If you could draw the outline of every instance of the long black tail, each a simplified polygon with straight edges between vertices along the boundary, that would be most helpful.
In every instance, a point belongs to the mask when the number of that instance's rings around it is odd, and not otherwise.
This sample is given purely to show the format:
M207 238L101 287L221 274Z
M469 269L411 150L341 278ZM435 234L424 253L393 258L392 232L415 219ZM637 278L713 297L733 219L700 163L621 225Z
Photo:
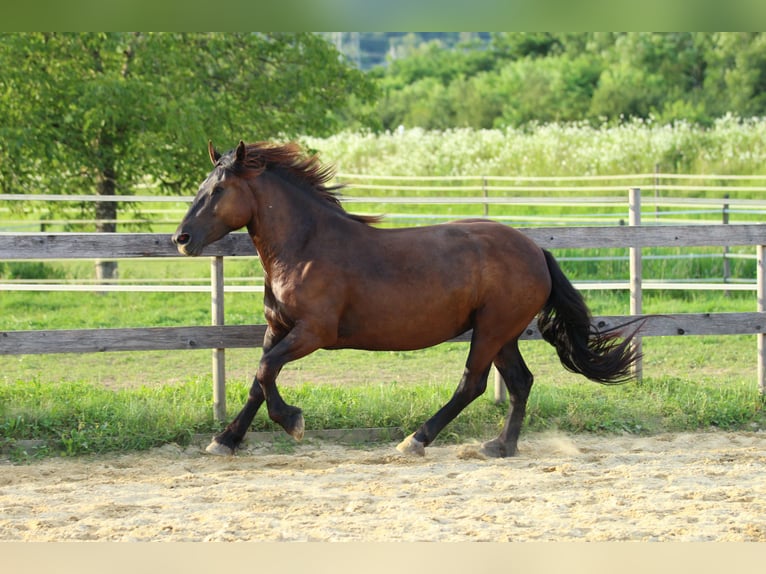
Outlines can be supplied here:
M632 378L631 367L640 358L633 343L637 330L623 338L613 330L600 332L593 326L590 312L582 296L566 277L551 253L543 250L552 281L551 295L538 316L538 327L544 339L555 347L562 363L568 370L582 375L594 381L605 384L623 383Z

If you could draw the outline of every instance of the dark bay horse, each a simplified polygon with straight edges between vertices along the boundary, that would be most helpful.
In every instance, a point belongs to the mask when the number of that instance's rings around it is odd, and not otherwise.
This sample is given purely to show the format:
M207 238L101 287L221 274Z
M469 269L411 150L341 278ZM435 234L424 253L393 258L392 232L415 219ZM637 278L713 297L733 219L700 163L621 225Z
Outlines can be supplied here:
M625 382L637 357L631 335L621 338L614 332L597 332L585 302L560 269L553 256L518 231L499 223L473 219L419 228L385 229L373 226L378 218L350 214L341 207L330 181L334 172L313 156L306 156L296 144L242 143L222 156L209 143L209 154L214 166L172 238L182 255L200 256L205 246L238 229L246 228L257 250L265 272L264 306L267 328L260 362L245 407L206 449L213 454L233 454L264 400L270 417L298 440L305 430L302 410L283 401L275 382L282 367L318 349L414 350L431 346L472 330L470 349L461 380L449 402L397 447L402 452L422 455L444 427L485 390L490 366L495 363L510 394L510 408L501 434L481 447L490 456L514 456L533 378L519 351L518 338L536 315L542 336L556 348L563 366L599 383Z

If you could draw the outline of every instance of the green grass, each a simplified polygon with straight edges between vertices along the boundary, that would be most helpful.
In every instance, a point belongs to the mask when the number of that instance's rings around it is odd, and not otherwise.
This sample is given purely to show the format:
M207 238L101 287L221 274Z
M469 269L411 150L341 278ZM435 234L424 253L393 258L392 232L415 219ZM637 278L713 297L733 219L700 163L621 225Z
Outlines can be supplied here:
M409 130L403 135L346 134L307 142L342 172L402 175L596 175L652 172L657 161L664 172L735 174L763 173L765 121L740 122L723 119L707 132L687 125L665 126L631 124L611 130L576 126L543 126L533 131L500 130L431 132ZM221 426L213 421L209 350L75 355L0 356L0 444L23 439L43 439L49 446L38 454L74 454L141 449L172 441L184 443L194 433L215 431ZM643 433L680 430L764 428L763 400L756 388L756 353L754 336L649 338L644 341L644 382L605 388L565 372L550 347L540 342L524 343L523 353L536 379L529 405L526 433L554 428L570 432ZM435 412L453 392L465 360L466 344L448 344L414 353L319 352L286 367L279 379L284 396L304 409L308 429L397 425L410 432ZM4 292L0 300L0 330L201 325L210 323L209 294L135 293L54 293ZM723 275L720 248L673 250L645 249L644 276L653 279L717 279ZM755 311L755 293L646 291L643 308L646 313ZM487 392L446 429L439 441L487 437L496 432L506 407L496 406ZM210 263L204 259L119 261L121 279L170 279L207 277ZM0 263L0 277L7 279L93 279L93 263L80 261ZM240 408L261 355L258 348L226 351L229 417ZM564 261L561 266L573 280L626 279L627 261ZM263 323L261 294L226 294L226 324ZM629 300L625 292L587 291L586 296L594 314L627 314ZM490 216L589 215L589 208L490 206ZM407 206L409 214L482 215L482 206ZM226 261L226 277L263 277L256 260ZM624 256L627 250L557 250L557 257ZM732 259L732 276L749 280L755 277L754 259ZM711 257L688 260L651 260L649 255L707 254ZM350 211L386 212L390 204L350 204ZM150 228L154 231L172 231L179 213ZM612 217L627 218L625 208L598 208ZM274 428L263 412L254 422L257 429ZM23 217L0 206L0 217ZM747 190L733 193L732 197L759 197ZM749 221L761 216L735 216L731 222ZM148 231L147 227L128 224L125 229ZM350 189L348 195L362 195L365 191ZM752 255L754 248L737 250Z
M0 442L9 446L22 439L43 439L48 446L36 455L94 453L143 449L169 442L187 443L191 434L216 432L221 426L213 420L210 351L2 356L0 360ZM564 371L550 346L541 342L524 342L523 353L536 378L524 432L554 429L570 432L637 433L715 428L751 430L764 427L763 402L756 388L756 350L753 336L647 338L644 342L644 382L605 388ZM395 426L411 432L448 400L464 367L467 344L447 344L416 352L320 351L285 368L279 380L285 399L304 408L308 429ZM110 293L106 294L7 292L0 300L0 330L186 325L209 323L209 295L205 294ZM648 313L744 311L756 309L754 293L666 292L647 291L643 304ZM485 438L497 432L505 411L486 393L445 430L439 441ZM244 401L261 352L258 348L226 351L228 417L235 415ZM226 295L226 323L263 322L261 295L236 293ZM594 314L624 314L628 309L626 292L588 291L586 297ZM143 276L159 271L154 262L125 261L121 272ZM264 412L255 421L255 429L274 429ZM159 267L160 272L171 276L198 270ZM62 271L53 264L55 274L88 272L87 266ZM242 262L242 269L226 268L244 274L254 262ZM569 274L577 274L576 263L567 264ZM589 278L591 270L585 267L581 277ZM16 458L24 459L23 450L16 449Z
M750 336L645 339L644 382L611 387L601 386L562 370L551 347L541 341L526 342L521 349L537 380L530 398L524 433L554 429L567 432L628 433L639 434L710 429L753 430L765 428L764 403L755 385L755 341ZM145 449L169 442L186 444L194 433L213 433L222 427L212 419L211 376L202 370L209 369L209 353L190 352L204 363L194 375L183 352L175 354L180 364L178 372L167 374L177 381L164 383L160 353L134 353L80 356L89 366L80 377L56 368L56 357L36 358L49 365L32 379L6 379L0 383L0 441L9 446L22 439L45 440L47 445L35 455L69 455ZM405 353L369 353L358 351L321 351L286 367L279 381L284 398L304 409L307 429L383 427L401 427L406 433L414 430L444 404L454 390L467 352L466 344L446 344L431 349ZM439 437L440 443L489 438L498 431L507 407L495 404L489 391L466 409ZM101 360L103 370L131 354L136 358L132 377L145 380L108 384L94 379L93 360ZM226 388L229 419L241 408L249 388L249 372L230 377ZM253 430L278 430L263 411L255 419ZM260 351L252 350L246 362L254 369ZM17 460L33 455L16 449ZM227 359L242 359L229 350Z
M221 427L212 420L209 377L204 377L169 386L144 386L111 390L97 383L79 382L44 383L39 381L0 383L0 439L10 445L21 439L43 439L48 446L39 453L70 455L144 449L170 442L186 444L193 433L213 433ZM713 427L728 430L764 428L763 402L752 381L695 381L675 376L648 377L641 383L606 388L583 380L545 381L535 386L529 404L525 433L554 429L567 432L646 433L701 430ZM284 399L303 408L308 429L383 427L399 427L408 432L414 430L448 400L456 385L451 381L406 383L384 381L364 384L339 385L308 382L283 388ZM439 437L440 443L487 438L496 434L507 407L495 404L488 392L465 410ZM247 396L248 385L241 381L227 385L227 399L232 416ZM254 421L253 430L278 430L262 411Z

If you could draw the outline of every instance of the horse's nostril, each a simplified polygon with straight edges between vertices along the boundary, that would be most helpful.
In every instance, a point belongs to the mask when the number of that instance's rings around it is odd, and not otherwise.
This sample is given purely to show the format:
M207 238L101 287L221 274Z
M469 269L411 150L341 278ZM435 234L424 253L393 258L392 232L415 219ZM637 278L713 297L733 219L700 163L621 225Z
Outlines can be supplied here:
M187 233L183 233L178 235L175 237L175 243L178 245L184 245L188 244L191 238L191 236Z

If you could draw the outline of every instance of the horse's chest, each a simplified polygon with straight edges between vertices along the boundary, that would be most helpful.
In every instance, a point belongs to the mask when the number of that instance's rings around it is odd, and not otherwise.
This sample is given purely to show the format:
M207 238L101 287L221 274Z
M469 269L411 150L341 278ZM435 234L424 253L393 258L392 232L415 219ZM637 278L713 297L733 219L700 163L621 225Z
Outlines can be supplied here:
M295 299L293 290L285 288L281 283L266 282L264 292L264 311L267 321L273 325L278 324L289 327L293 325L295 321L294 315L295 311Z

